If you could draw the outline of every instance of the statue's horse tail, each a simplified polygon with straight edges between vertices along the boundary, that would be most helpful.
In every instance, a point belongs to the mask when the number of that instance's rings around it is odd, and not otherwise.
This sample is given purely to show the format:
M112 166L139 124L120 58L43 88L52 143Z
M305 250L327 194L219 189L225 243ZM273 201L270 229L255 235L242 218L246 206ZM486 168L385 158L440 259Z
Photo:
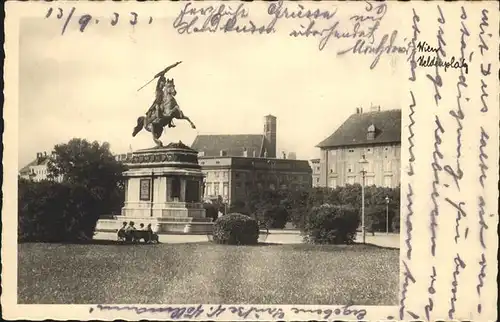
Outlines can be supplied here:
M145 118L146 117L142 116L137 119L137 124L133 131L132 136L134 137L144 128Z

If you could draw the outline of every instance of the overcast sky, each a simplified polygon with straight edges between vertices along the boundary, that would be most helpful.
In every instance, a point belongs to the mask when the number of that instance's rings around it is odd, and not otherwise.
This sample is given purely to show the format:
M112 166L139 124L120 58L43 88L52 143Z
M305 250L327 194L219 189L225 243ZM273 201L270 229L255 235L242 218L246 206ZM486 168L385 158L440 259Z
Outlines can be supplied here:
M263 132L263 115L272 114L277 117L278 138L278 151L296 152L298 158L305 159L319 156L319 150L314 146L328 136L359 106L369 109L370 104L381 105L382 109L401 108L399 94L408 86L399 80L406 76L405 57L383 56L375 70L368 70L374 56L336 56L336 51L352 46L353 41L332 39L323 51L318 50L318 38L289 38L289 31L308 21L279 20L277 27L278 32L270 36L243 35L218 33L214 34L179 35L171 25L183 4L176 4L169 17L156 18L151 26L143 22L134 27L123 23L114 27L104 23L89 26L84 34L79 32L75 23L68 25L65 35L61 36L62 21L54 19L25 19L20 26L19 166L32 160L38 151L50 151L55 144L65 142L74 137L110 142L113 153L119 153L153 146L150 134L144 131L132 139L131 134L137 118L145 112L154 98L154 82L140 92L136 91L157 72L173 62L180 61L184 62L169 72L168 77L174 77L177 90L177 100L181 108L198 127L192 130L187 122L176 120L177 127L166 131L161 139L166 143L181 140L190 145L197 134L246 134ZM380 34L392 31L386 20L397 19L397 11L389 9L380 28ZM347 28L346 18L356 10L339 9L337 16ZM252 18L258 21L258 11L263 18L267 10L250 7ZM101 21L109 21L109 15L102 15ZM323 7L333 9L333 4L324 3Z

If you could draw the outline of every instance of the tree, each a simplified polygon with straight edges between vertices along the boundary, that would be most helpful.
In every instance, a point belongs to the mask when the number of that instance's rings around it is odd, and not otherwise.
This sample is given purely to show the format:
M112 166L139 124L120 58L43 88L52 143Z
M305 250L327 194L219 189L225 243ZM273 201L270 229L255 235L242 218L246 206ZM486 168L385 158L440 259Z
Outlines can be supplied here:
M55 145L53 157L48 164L49 177L53 177L63 176L63 183L76 184L87 187L97 203L97 208L102 214L119 211L124 201L124 184L122 180L123 165L115 160L109 149L109 144L105 142L101 146L97 141L89 142L84 139L75 138L64 144Z

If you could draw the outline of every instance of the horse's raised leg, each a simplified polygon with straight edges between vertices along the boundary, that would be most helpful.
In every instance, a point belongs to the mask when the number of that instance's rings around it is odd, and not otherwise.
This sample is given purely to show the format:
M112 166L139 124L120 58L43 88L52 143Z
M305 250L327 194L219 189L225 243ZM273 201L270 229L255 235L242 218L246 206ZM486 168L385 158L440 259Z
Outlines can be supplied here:
M181 119L183 119L189 122L192 128L195 129L196 129L196 128L195 124L191 121L189 117L183 114Z

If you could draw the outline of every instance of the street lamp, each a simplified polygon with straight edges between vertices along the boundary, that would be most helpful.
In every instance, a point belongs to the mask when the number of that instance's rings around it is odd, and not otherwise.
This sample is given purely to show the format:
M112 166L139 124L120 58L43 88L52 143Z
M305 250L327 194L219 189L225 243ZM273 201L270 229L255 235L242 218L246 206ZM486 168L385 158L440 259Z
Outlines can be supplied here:
M360 173L362 174L362 182L361 186L362 190L361 189L362 195L362 233L363 245L365 242L366 233L365 226L365 195L364 191L365 181L365 177L366 173L365 166L368 162L366 159L364 153L359 161L360 167L361 165L361 169Z
M388 196L385 197L386 205L386 233L388 236L389 228L389 223L388 208L389 202L390 200Z

